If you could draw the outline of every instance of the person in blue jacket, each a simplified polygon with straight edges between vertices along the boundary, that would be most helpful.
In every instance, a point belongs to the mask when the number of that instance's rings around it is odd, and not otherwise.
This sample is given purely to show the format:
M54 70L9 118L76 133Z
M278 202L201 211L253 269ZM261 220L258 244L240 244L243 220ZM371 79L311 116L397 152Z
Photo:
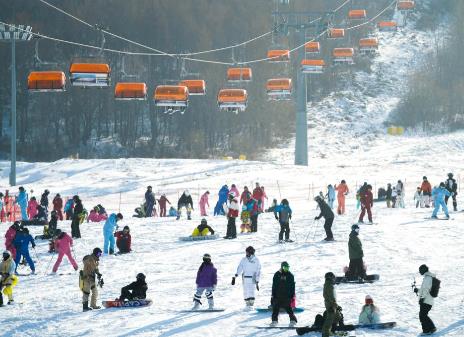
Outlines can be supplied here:
M16 236L13 242L16 249L16 254L15 261L16 267L15 272L20 261L22 256L25 258L31 270L31 274L35 274L35 266L29 252L29 243L31 243L33 248L35 248L35 242L33 238L29 233L29 231L26 227L16 232Z
M19 193L16 199L16 201L20 207L21 209L21 214L22 220L28 220L27 210L28 200L28 196L23 186L20 186L19 189Z
M329 183L327 191L327 195L328 205L329 205L332 210L333 208L335 199L335 195L336 196L334 187L330 184Z
M152 186L148 186L147 189L147 191L145 193L145 217L152 217L154 208L155 204L156 206L156 201L154 193L152 191Z
M449 214L447 206L445 201L445 197L450 197L452 194L446 189L445 184L446 183L441 182L439 187L434 187L432 191L432 197L434 201L434 209L432 214L432 218L435 219L437 218L437 214L441 206L446 218L449 219Z
M114 254L114 248L115 244L114 233L117 228L117 223L118 221L123 219L123 215L120 213L116 214L112 213L108 218L105 223L103 228L104 242L104 248L103 252L106 254Z
M226 214L224 213L223 204L227 202L229 191L229 189L227 185L223 185L219 192L219 198L217 203L214 209L214 216L218 215L222 215Z
M289 242L291 240L289 239L290 233L289 222L292 216L292 211L289 205L289 203L287 199L283 199L280 204L281 205L276 206L274 210L274 214L277 221L278 220L280 224L281 230L279 234L279 242L282 242L284 233L285 233L285 241Z

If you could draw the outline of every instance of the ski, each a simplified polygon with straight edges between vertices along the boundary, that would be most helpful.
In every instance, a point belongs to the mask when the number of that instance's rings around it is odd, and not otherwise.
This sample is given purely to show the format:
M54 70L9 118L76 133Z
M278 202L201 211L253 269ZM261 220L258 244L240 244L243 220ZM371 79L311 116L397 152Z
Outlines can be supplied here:
M255 310L259 313L269 313L273 311L272 306L271 308L267 307L269 308L258 308ZM298 307L292 309L294 313L299 313L304 311L304 308ZM280 310L281 313L284 313L285 311L282 307Z
M135 307L139 307L150 306L153 302L152 300L146 299L141 299L139 300L132 300L128 301L114 300L102 301L102 303L103 307L108 308L116 308Z

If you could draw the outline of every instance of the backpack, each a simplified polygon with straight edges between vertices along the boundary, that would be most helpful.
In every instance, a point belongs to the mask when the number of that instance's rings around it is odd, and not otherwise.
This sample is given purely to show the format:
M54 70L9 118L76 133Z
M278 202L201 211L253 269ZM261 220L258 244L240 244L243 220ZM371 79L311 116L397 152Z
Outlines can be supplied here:
M430 295L435 298L437 297L439 292L440 286L441 281L435 277L432 277L432 285L430 291Z

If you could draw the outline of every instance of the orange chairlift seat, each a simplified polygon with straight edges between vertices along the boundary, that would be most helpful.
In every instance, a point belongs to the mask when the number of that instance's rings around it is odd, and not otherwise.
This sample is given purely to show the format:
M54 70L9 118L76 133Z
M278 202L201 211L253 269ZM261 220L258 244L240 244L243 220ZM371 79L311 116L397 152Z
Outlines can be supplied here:
M379 31L397 31L397 29L398 27L396 22L394 21L381 21L377 23L377 28L378 26Z
M328 31L328 38L331 39L335 39L344 38L345 34L345 29L339 28L330 28Z
M363 38L359 40L359 49L361 53L375 53L378 49L379 43L377 38Z
M221 89L218 94L217 99L220 110L234 111L236 114L240 111L245 111L247 105L247 101L248 97L246 89Z
M397 3L397 9L401 11L409 11L414 9L415 7L415 2L411 0L399 0Z
M362 9L358 9L356 10L350 10L348 16L350 20L356 20L365 19L367 16L366 10Z
M334 64L338 64L343 63L353 64L354 62L353 58L354 56L354 49L352 48L334 48L332 55Z
M167 107L171 109L178 108L183 108L185 109L188 105L188 100L189 92L187 86L173 85L160 85L156 87L154 95L155 105L159 107Z
M65 91L66 77L64 72L58 71L34 71L29 74L28 79L28 90L32 92L60 92Z
M288 62L290 59L290 51L288 50L269 50L267 54L267 58L269 59L269 62Z
M195 95L205 95L206 93L206 84L205 80L193 79L185 79L187 80L183 80L178 84L181 86L185 86L189 89L188 90L190 96Z
M326 68L326 64L324 60L322 59L303 59L301 62L301 70L303 73L310 74L322 74Z
M115 87L115 99L120 100L146 100L147 96L147 87L145 83L141 82L118 82Z
M305 52L309 54L315 54L320 52L320 43L315 41L310 41L312 42L307 42L305 45Z
M289 78L278 78L274 79L268 79L266 87L269 100L287 100L291 99L292 87L292 80Z
M108 87L110 84L110 74L111 70L109 65L104 63L73 63L70 67L70 81L73 86L90 87Z
M252 72L251 68L229 68L227 71L227 80L230 82L243 82L241 81L247 82L252 80Z

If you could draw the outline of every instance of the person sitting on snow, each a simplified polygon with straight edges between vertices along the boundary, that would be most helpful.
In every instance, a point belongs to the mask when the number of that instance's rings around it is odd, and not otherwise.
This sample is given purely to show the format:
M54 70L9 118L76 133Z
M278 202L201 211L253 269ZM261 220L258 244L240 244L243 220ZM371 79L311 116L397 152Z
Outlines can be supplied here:
M138 273L136 277L136 281L131 283L126 286L121 288L121 294L119 298L120 301L130 300L146 299L146 293L148 288L145 275L142 273Z
M362 308L362 310L359 316L359 324L376 324L380 323L380 319L379 310L377 306L375 306L373 300L371 296L367 295L365 298L365 304Z
M119 250L119 254L130 253L131 251L131 237L130 230L129 226L125 225L122 231L118 231L113 234L116 238L116 245Z
M90 212L87 218L87 222L98 222L102 221L107 220L108 217L105 211L102 212L99 206L95 206Z
M207 224L207 221L204 217L201 221L201 224L195 228L192 234L192 237L203 236L205 236L209 234L214 235L215 231Z

